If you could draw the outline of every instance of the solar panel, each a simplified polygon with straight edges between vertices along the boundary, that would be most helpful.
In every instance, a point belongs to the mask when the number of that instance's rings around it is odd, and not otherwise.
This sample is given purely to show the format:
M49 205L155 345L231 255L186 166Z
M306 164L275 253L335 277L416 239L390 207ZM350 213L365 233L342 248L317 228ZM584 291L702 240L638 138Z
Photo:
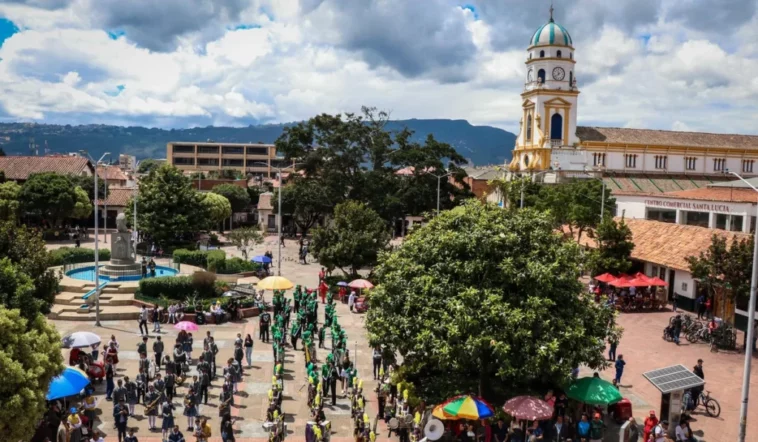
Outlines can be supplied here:
M657 388L662 393L669 393L674 391L685 390L704 385L704 381L684 366L680 365L673 366L659 369L644 373L643 376Z

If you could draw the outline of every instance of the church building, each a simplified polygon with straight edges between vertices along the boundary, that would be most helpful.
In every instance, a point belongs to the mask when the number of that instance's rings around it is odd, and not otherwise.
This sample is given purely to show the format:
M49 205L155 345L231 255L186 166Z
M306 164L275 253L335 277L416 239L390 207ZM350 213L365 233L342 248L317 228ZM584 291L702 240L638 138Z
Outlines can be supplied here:
M570 33L552 18L552 8L550 20L536 31L530 40L527 50L525 82L522 98L522 115L512 160L507 166L512 176L530 175L538 182L555 183L570 177L583 178L603 178L609 189L614 191L656 193L688 190L707 186L713 182L734 179L724 176L727 169L749 177L758 175L758 136L602 127L576 126L580 95L577 65L581 66L581 56L576 53Z

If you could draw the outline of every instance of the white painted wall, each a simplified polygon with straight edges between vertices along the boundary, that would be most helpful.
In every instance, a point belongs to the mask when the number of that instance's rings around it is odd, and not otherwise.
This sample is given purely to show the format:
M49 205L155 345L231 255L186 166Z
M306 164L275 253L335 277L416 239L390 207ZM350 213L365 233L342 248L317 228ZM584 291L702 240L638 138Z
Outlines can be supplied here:
M696 284L690 273L676 269L675 274L675 282L674 291L680 295L692 299L696 299L695 292L695 288ZM684 283L686 286L686 290L683 286Z

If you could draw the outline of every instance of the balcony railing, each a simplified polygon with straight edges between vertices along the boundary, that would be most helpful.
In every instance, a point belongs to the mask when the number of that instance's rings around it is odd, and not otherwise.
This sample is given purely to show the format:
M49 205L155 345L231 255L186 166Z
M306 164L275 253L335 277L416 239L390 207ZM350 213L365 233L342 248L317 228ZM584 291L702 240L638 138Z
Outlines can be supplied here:
M551 147L555 148L556 147L561 147L562 145L562 140L560 139L551 139L550 142Z

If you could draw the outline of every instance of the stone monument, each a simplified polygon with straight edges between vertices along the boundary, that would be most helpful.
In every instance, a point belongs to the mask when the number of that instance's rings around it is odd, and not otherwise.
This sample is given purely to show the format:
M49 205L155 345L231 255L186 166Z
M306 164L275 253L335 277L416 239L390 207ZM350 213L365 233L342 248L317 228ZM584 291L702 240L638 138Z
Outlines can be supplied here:
M134 246L131 233L127 229L125 213L121 213L116 217L117 232L111 234L111 258L110 263L105 265L100 271L101 275L117 277L120 276L141 275L141 264L135 261Z

